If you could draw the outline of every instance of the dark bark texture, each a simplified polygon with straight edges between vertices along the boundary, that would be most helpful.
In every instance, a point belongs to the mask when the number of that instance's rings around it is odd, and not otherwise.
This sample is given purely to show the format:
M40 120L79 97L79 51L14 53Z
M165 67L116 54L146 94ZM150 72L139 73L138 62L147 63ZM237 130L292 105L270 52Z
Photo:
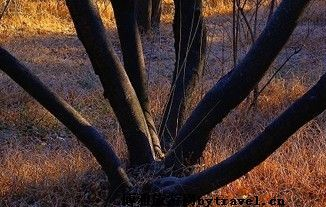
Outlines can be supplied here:
M265 73L273 61L286 43L297 24L297 21L309 0L284 0L280 5L264 30L242 61L231 71L217 82L215 86L207 93L195 109L180 131L171 150L165 160L165 169L172 168L176 169L195 164L197 163L203 152L209 139L209 134L216 125L221 122L226 115L246 98Z
M136 13L138 25L141 32L146 33L153 29L154 28L158 28L160 24L161 15L162 9L162 0L136 0Z
M162 0L152 0L152 12L151 21L152 27L157 28L159 27L161 21L162 5Z
M147 79L144 59L142 45L140 36L135 15L135 8L133 0L122 2L118 0L111 0L112 3L118 30L121 47L123 53L123 57L125 69L133 87L134 88L140 103L145 116L146 121L150 134L151 141L153 145L155 153L160 157L163 157L155 125L150 110L147 86Z
M151 30L152 14L152 0L136 0L136 11L137 21L141 31L145 33Z
M178 195L192 195L196 198L203 196L241 177L258 165L280 147L293 134L301 127L326 109L326 74L306 93L270 124L254 139L239 151L225 160L202 172L185 177L177 177L186 173L184 169L190 167L198 162L209 140L211 132L218 123L222 122L225 117L247 97L264 75L291 35L296 26L299 17L310 0L283 0L261 34L242 61L216 83L203 98L183 125L185 114L198 80L203 73L206 48L206 30L203 19L203 6L201 0L174 0L176 11L174 17L173 29L175 41L176 60L170 95L160 129L160 141L158 138L149 106L145 64L137 19L141 15L148 16L144 24L150 27L155 16L153 10L161 11L161 0L128 0L124 1L112 0L123 57L124 66L120 61L112 46L107 32L100 17L94 0L86 0L80 1L66 0L67 5L76 29L78 37L83 44L104 89L104 97L108 99L121 126L128 148L130 164L140 169L159 177L142 186L133 186L123 168L119 159L104 135L94 128L71 106L51 91L21 63L5 50L0 47L0 69L8 75L68 128L92 153L105 172L111 185L110 202L125 192L129 193L143 191L147 193L156 193ZM160 146L161 142L168 155L164 158ZM187 202L176 206L182 206L193 200ZM144 8L140 9L140 2Z
M241 177L265 160L283 144L293 134L305 124L321 113L326 109L326 74L324 74L318 83L292 105L276 119L256 138L241 150L232 156L215 166L197 174L176 181L177 184L168 186L160 190L164 194L170 193L182 195L192 194L196 197L200 197L226 185L227 184Z
M160 129L161 145L167 151L171 146L185 117L186 110L189 106L194 89L203 73L204 64L206 49L206 30L203 18L203 6L201 0L174 0L175 10L173 28L175 43L174 42L176 60L169 100L165 109Z
M121 126L128 148L131 165L140 165L150 163L154 161L154 154L149 132L143 112L135 91L122 64L120 62L108 38L108 36L98 12L94 1L90 0L80 1L67 0L66 2L75 26L79 38L83 44L88 54L94 69L100 79L104 89L104 96L108 99Z
M0 69L4 72L23 88L26 91L61 122L90 150L106 174L110 182L112 188L112 192L116 193L120 193L130 187L132 186L125 172L122 167L119 159L116 155L111 146L106 140L105 136L93 127L75 110L70 105L48 89L44 84L16 59L5 50L0 47ZM117 195L111 195L114 197Z

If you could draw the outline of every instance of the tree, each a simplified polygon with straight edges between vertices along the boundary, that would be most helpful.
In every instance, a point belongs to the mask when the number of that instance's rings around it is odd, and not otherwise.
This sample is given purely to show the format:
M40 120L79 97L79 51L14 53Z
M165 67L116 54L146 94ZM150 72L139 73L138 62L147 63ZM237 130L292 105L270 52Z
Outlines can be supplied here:
M270 65L286 43L296 26L298 19L310 0L283 0L268 23L243 60L213 86L196 107L182 126L177 125L171 126L175 133L175 139L166 139L164 133L159 138L149 108L149 103L146 87L144 58L134 13L134 1L122 2L116 0L112 0L123 54L124 66L119 60L113 49L93 0L78 1L66 0L67 4L79 38L86 49L93 67L101 82L104 90L104 97L107 98L121 126L128 147L130 167L142 167L146 170L155 172L159 178L150 181L143 186L134 186L128 177L113 149L102 134L98 131L67 103L50 90L20 62L4 49L0 48L0 68L64 124L92 153L105 172L111 185L110 203L123 193L133 192L137 187L146 193L182 195L192 194L191 199L187 199L184 204L209 193L239 178L262 162L285 142L294 133L301 127L326 109L326 74L321 77L318 83L314 86L269 125L256 138L235 154L218 164L202 172L190 175L192 171L184 169L198 163L208 141L213 128L223 120L231 110L238 106L250 93L264 75ZM185 19L175 14L174 26L175 48L177 52L176 64L169 103L175 93L182 98L177 107L187 104L191 91L195 86L198 73L202 70L203 58L205 51L205 30L202 17L202 2L198 0L189 1L183 0L175 0L177 11L182 11L181 16L190 18ZM180 113L169 113L169 117L173 115L173 119L179 119ZM185 82L178 82L180 75ZM171 102L168 108L174 108ZM162 122L169 122L167 117ZM162 151L160 142L165 147Z
M175 41L174 45L175 49L175 55L176 59L169 99L164 111L162 122L159 133L161 140L161 144L164 150L167 151L175 138L185 118L185 113L190 104L191 96L200 78L203 74L204 66L204 62L206 54L206 30L203 18L203 6L201 0L191 0L187 1L179 0L174 0L175 8L173 27Z
M142 31L146 33L152 29L154 27L159 27L161 17L162 7L162 0L137 0L135 4L136 8L136 15L138 24L141 30Z

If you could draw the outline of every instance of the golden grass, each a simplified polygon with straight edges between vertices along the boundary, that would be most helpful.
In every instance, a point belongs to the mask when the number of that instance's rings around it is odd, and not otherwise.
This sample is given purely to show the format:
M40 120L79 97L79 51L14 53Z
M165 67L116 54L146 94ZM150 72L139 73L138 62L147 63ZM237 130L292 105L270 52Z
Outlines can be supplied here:
M24 36L29 35L39 35L51 33L70 34L74 34L74 28L64 1L60 0L41 1L35 0L37 1L19 1L11 3L9 9L6 14L1 21L0 30L10 35L15 34L24 34ZM103 2L98 2L98 7L103 18L105 23L110 26L112 26L114 21L114 17L112 9L110 4L105 3L105 1L101 1Z
M61 132L61 137L49 138L48 134L55 134L65 130L63 128L51 127L44 129L45 133L39 137L34 134L42 129L42 124L48 127L46 118L39 125L28 121L34 118L18 119L19 126L13 139L9 137L0 149L0 197L3 205L14 206L20 205L59 206L65 205L72 206L77 206L88 203L92 206L102 206L107 192L105 176L100 172L99 167L89 153L68 134ZM324 206L325 202L326 182L326 159L325 125L320 120L325 119L325 115L307 125L294 135L285 145L266 161L244 177L213 193L209 196L217 196L225 198L233 198L259 196L261 200L266 201L274 197L284 199L289 206ZM281 109L303 93L307 89L296 81L289 85L295 89L289 90L277 81L262 96L258 106L258 112L246 114L246 106L241 106L228 117L221 126L217 127L200 166L197 167L199 171L221 161L230 155L259 133L271 118L280 113ZM153 98L152 107L154 111L161 109L160 103L164 103L162 91L166 92L167 86L164 90L155 87L151 96ZM111 125L107 130L111 141L113 141L111 135L116 134L115 139L120 139L120 141L112 143L118 151L125 150L121 141L121 131ZM26 112L29 116L38 117L39 109L34 109L36 115L26 107ZM24 124L33 125L32 130L24 132ZM137 182L145 182L144 178L149 176L140 176L141 180L137 177ZM100 128L107 128L107 122L102 122ZM98 108L91 113L101 114ZM32 107L39 108L38 104L33 103ZM120 151L120 156L125 156ZM67 141L59 141L63 138ZM272 108L268 107L270 102ZM7 130L12 130L8 126ZM19 99L18 95L15 99Z
M3 34L1 35L10 35L14 34L16 35L23 34L24 36L29 35L39 35L51 33L70 34L74 34L74 29L66 6L64 0L51 0L47 1L33 0L25 0L23 1L12 1L6 14L1 21L0 30ZM207 5L205 5L205 16L220 14L230 13L232 10L229 2L221 3L220 1L210 0ZM97 1L98 8L105 24L109 27L114 27L114 14L111 5L105 1ZM174 8L172 0L164 0L162 18L162 22L171 23L173 18L172 13Z
M263 163L242 178L234 182L214 193L216 195L227 198L260 196L261 200L267 201L271 198L283 198L286 202L287 206L325 206L326 181L325 177L326 173L325 148L325 144L323 131L319 131L320 127L319 123L314 121L303 128L293 136L286 144ZM243 131L246 127L235 125L229 131L224 128L222 137L217 131L215 139L210 145L205 153L203 163L206 165L201 168L209 166L213 163L218 163L228 156L250 139L253 132Z
M5 152L5 156L2 159L1 173L0 174L1 184L0 197L2 198L0 202L1 206L26 206L30 205L53 206L78 206L86 204L91 201L94 204L103 204L105 197L107 183L103 174L99 171L99 167L91 156L78 146L75 149L67 151L62 150L50 151L49 153L41 152L37 153L35 149L27 151L26 149L19 150L17 149L10 149Z
M105 177L90 154L62 125L3 74L0 75L0 206L102 206L107 192ZM44 82L75 107L98 128L106 134L121 158L126 158L126 149L120 129L107 102L103 99L101 87L95 75L91 72L91 66L82 47L75 37L70 36L74 31L63 1L22 1L12 6L8 14L0 21L1 42L28 65ZM301 129L282 147L262 164L242 178L216 191L210 195L231 198L258 196L265 201L271 198L283 198L289 206L309 206L324 207L326 203L326 156L325 125L326 117L324 113ZM324 43L318 42L326 37L322 32L313 35L300 57L300 61L290 61L291 73L277 76L260 96L256 111L248 111L249 100L245 101L235 110L215 129L202 161L196 170L200 171L221 161L242 147L263 130L267 124L297 98L301 96L324 70L322 57ZM171 28L163 24L161 37L146 37L144 47L147 63L150 68L150 88L151 108L158 124L169 88L169 79L173 65L173 40L171 40ZM209 54L207 73L194 97L194 105L218 78L220 73L215 71L221 64L216 64L216 60L221 54ZM207 16L218 12L227 14L230 8L222 5L220 1L210 0L206 12ZM100 2L99 7L108 27L113 27L114 23L110 6ZM163 17L163 23L171 23L172 0L165 2ZM222 38L214 33L210 38L213 51L220 51ZM313 22L317 22L317 32L319 23L325 21L321 12L314 10ZM304 37L305 26L299 29L298 38ZM307 57L308 52L313 52L317 63ZM232 54L226 39L226 56ZM226 67L232 66L231 61L226 61ZM282 62L282 58L276 60L276 66ZM146 182L144 174L139 182ZM305 16L303 21L310 21L309 16ZM280 57L287 56L288 52L283 52ZM118 43L114 36L112 42ZM310 70L313 63L314 71Z

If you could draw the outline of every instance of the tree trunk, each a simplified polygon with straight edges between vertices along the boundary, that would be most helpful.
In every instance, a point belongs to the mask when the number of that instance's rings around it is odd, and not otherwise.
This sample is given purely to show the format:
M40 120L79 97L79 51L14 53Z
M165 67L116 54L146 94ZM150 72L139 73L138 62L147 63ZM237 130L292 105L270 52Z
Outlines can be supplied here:
M129 79L112 46L102 22L95 4L93 0L78 1L68 0L66 2L75 26L79 38L83 44L89 56L94 69L100 79L104 89L104 96L108 99L121 126L128 148L131 165L136 166L150 163L154 161L154 153L145 117L135 91Z
M203 152L209 139L209 135L213 128L224 119L224 117L247 97L253 88L263 76L270 65L278 54L289 38L297 24L297 21L309 0L299 0L295 1L289 0L284 0L279 7L260 36L242 61L236 67L220 80L217 83L205 96L193 112L180 131L170 153L166 156L165 163L166 169L173 167L178 170L182 166L188 166L197 163Z
M193 195L193 199L203 196L239 178L262 162L283 144L298 129L326 109L326 74L322 76L318 83L276 119L258 136L241 150L220 163L202 172L186 177L163 177L166 173L179 175L178 171L197 163L207 144L211 132L228 114L248 96L254 87L264 75L273 61L286 43L296 26L299 17L310 0L284 0L269 21L266 27L243 60L231 71L217 82L200 102L182 127L178 130L184 118L186 109L198 79L202 74L206 49L206 31L203 21L202 0L175 0L176 10L173 27L175 41L176 61L170 96L164 115L160 133L165 149L169 151L163 162L156 162L153 168L142 168L150 171L143 175L154 174L158 176L153 182L140 186L133 186L122 167L121 163L103 134L98 131L67 103L51 91L36 77L5 50L0 47L0 68L65 125L92 153L105 172L111 184L110 202L122 193L138 192L142 188L145 192L176 196ZM82 1L66 0L71 15L79 38L83 44L104 89L104 96L108 99L121 126L128 146L129 160L133 166L145 165L154 162L155 152L160 155L160 147L152 117L150 113L143 54L135 12L135 3L131 0L122 3L118 0L112 0L124 61L123 66L113 48L98 12L94 0L86 0ZM152 8L156 2L162 2L151 0ZM145 8L149 16L154 15ZM171 150L169 145L174 141ZM186 203L194 201L190 199Z
M173 28L175 41L174 46L176 59L175 66L168 104L165 109L160 129L161 145L166 151L170 148L172 143L175 138L182 123L184 121L186 109L188 108L192 95L199 80L203 73L204 64L206 49L206 29L203 20L203 6L201 0L175 0L175 10Z
M152 0L136 0L136 12L138 25L140 29L141 32L146 33L151 30L152 14Z
M156 154L159 158L163 158L163 154L161 150L160 143L157 133L155 125L150 110L147 86L147 80L143 50L138 28L137 23L135 16L135 12L134 1L132 0L122 2L119 0L111 0L112 3L118 30L120 42L123 54L124 66L129 78L132 85L135 90L145 116L146 122L149 129L151 140Z
M140 31L144 33L148 33L154 27L158 28L160 23L162 8L162 0L136 0L136 13L138 25L140 29Z
M159 27L161 21L162 5L162 0L152 0L152 8L151 23L152 27L156 28L160 28Z

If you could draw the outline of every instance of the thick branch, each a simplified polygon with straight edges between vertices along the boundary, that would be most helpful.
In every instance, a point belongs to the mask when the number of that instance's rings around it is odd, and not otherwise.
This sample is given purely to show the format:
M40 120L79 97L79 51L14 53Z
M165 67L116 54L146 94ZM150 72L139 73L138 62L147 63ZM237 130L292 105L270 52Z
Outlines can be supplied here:
M173 27L175 42L175 51L176 59L174 72L170 95L168 103L165 109L160 130L161 143L165 150L170 149L173 141L177 135L179 129L185 117L185 113L190 104L191 98L194 91L195 87L203 73L204 62L206 49L206 29L203 20L203 8L201 0L175 0L175 10Z
M151 138L156 154L162 158L163 154L160 147L160 143L157 134L156 129L150 110L148 94L147 89L147 79L142 45L139 32L135 15L135 4L133 0L126 1L122 2L119 0L111 0L115 16L122 50L123 54L124 65L128 76L133 87L134 88L144 113L146 120L150 133Z
M209 134L216 125L221 122L226 115L246 98L254 87L261 79L269 67L289 38L297 24L298 19L307 4L310 0L283 0L283 1L262 33L243 60L230 72L220 80L217 83L205 96L193 112L190 117L182 128L172 148L165 161L166 169L174 166L178 168L184 165L191 165L196 163L201 156L209 139Z
M68 0L66 2L71 15L79 38L83 44L89 56L96 73L100 79L104 89L104 96L108 99L121 126L128 146L130 161L132 165L139 165L152 162L154 154L152 147L149 133L143 111L133 88L128 77L113 48L107 36L107 33L102 22L95 4L93 0L78 1Z
M151 21L152 27L159 27L161 21L162 5L162 0L152 0L152 12Z
M321 113L326 109L326 74L324 74L316 85L303 96L293 104L267 127L263 132L240 151L217 165L198 174L193 175L179 180L178 185L173 185L162 189L162 193L169 193L185 195L190 194L200 197L213 191L239 178L251 170L265 160L285 142L293 134L301 127L308 122Z
M146 33L151 30L152 14L152 0L135 0L136 6L136 13L138 25L139 25L142 32Z
M112 186L113 193L115 194L120 192L131 186L131 184L121 165L119 158L117 157L110 144L107 143L104 136L93 127L70 105L48 89L45 85L24 66L4 49L0 48L0 69L13 79L17 83L33 97L44 107L49 111L60 121L89 149L105 172Z
M153 27L154 27L158 28L160 23L162 8L162 0L135 0L136 10L136 14L138 25L141 31L145 33L149 32ZM129 1L128 3L125 4L129 4Z

